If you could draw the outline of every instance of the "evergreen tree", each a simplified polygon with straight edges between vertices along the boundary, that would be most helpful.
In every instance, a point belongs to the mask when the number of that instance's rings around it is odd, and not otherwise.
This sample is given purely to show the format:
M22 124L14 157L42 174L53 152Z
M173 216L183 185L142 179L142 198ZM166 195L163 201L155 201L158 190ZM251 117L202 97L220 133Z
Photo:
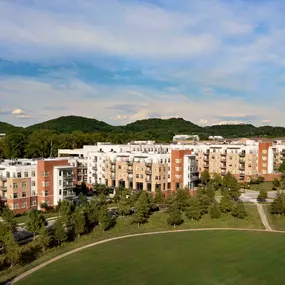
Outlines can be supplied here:
M100 226L103 231L107 230L111 227L112 227L114 223L114 219L113 219L108 211L108 209L106 205L105 205L101 207L99 215L99 222Z
M262 202L266 201L268 195L266 190L265 189L261 189L259 192L258 198L256 199L260 202Z
M10 265L10 267L12 267L19 263L21 258L21 250L18 244L12 235L10 235L6 240L4 244L4 248L5 256L6 259Z
M59 211L59 216L60 214L61 219L65 224L66 228L67 227L71 226L71 218L73 213L75 209L74 205L69 201L67 200L63 200L61 203Z
M212 184L215 191L217 191L222 188L222 176L220 174L216 173L214 173Z
M240 186L236 178L229 172L228 172L223 179L223 186L224 188L232 198L236 200L240 195L241 194L239 190L240 190Z
M119 216L120 214L123 218L124 217L131 214L131 207L129 199L123 196L122 196L119 202L118 206L118 210Z
M179 210L184 211L188 205L190 196L189 195L189 191L187 190L182 189L178 189L175 194L175 202L176 202L179 209Z
M155 191L155 195L154 202L158 204L163 204L165 202L165 198L163 193L162 193L161 189L156 189Z
M2 218L6 223L14 234L16 231L16 227L17 225L13 212L7 207L3 207L2 209L1 216Z
M232 216L233 216L239 219L244 219L247 215L247 213L244 206L243 202L239 200L234 206L232 212Z
M175 203L171 204L168 210L168 213L169 215L167 219L167 223L174 226L174 228L178 225L182 224L183 222L182 214L179 208L179 206L177 202L173 202Z
M93 227L96 226L99 222L99 214L101 205L100 204L97 200L98 199L92 199L87 209L87 213L88 223L92 225Z
M282 215L285 213L285 194L283 193L278 192L276 196L271 205L270 210L271 214Z
M196 197L192 197L189 202L189 206L187 208L185 213L187 218L193 220L200 220L202 215L201 216L200 202L198 198Z
M232 211L233 207L233 202L231 196L227 193L225 193L222 198L219 205L220 209L222 213L227 213Z
M276 178L274 178L273 182L273 186L277 188L280 187L280 180Z
M147 196L144 190L142 192L137 200L135 204L135 212L133 216L132 221L133 223L137 223L138 227L146 222L149 216L149 205Z
M201 173L200 178L201 182L205 185L210 181L210 175L208 170L205 170Z
M73 227L75 236L77 236L79 238L81 234L83 234L86 230L86 222L85 215L80 208L76 208L75 211L72 216Z
M60 217L55 222L53 227L54 231L54 237L58 244L60 244L67 241L69 236L69 233L64 220Z
M47 229L43 228L40 231L38 236L36 240L37 243L41 248L44 253L49 246L51 242L51 237L50 237Z
M211 201L214 201L215 195L215 191L213 183L208 183L205 187L205 195L207 195Z
M31 210L28 214L28 218L25 225L26 225L27 230L33 233L35 239L35 235L39 233L41 229L43 229L44 228L46 224L46 220L43 214L35 210Z
M82 207L86 207L88 205L88 201L85 195L81 192L80 192L78 196L78 201L79 199L80 204Z
M197 196L199 203L201 214L203 215L208 213L210 205L211 205L211 201L209 197L208 196L204 194L205 195L200 195L198 196L197 194Z
M213 203L210 207L209 213L210 211L210 216L212 219L216 219L221 217L221 212L217 204L218 203Z

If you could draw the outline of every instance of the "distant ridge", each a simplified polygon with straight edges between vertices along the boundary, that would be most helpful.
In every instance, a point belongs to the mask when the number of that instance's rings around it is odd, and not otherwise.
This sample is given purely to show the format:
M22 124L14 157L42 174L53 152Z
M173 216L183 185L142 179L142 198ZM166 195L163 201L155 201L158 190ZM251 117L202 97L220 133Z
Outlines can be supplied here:
M125 134L123 133L145 134L145 137L150 137L154 139L167 140L176 134L198 134L202 139L206 139L210 135L217 135L230 138L249 137L285 137L285 128L268 126L256 127L250 124L239 124L217 125L202 127L195 124L182 118L174 118L166 119L154 118L142 120L139 120L124 126L113 126L101 121L91 118L76 116L63 116L61 117L50 120L24 128L16 127L8 123L0 122L0 130L7 133L18 132L32 132L38 130L46 129L53 130L60 133L70 133L76 131L80 131L85 133L92 132L108 133Z

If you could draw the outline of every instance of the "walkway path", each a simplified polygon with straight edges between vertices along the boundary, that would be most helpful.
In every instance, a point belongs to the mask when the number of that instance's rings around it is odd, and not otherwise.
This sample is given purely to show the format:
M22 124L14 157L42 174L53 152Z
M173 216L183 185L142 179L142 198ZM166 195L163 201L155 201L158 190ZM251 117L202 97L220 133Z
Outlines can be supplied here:
M257 207L258 211L258 212L260 216L261 221L264 226L266 231L273 231L273 230L270 225L268 219L268 218L264 210L264 206L262 204L256 203L255 203Z
M240 231L263 232L269 232L269 230L257 229L235 228L201 228L197 229L191 229L175 230L161 231L144 233L134 234L116 237L107 239L89 244L75 249L55 257L29 270L18 276L11 281L7 283L6 284L6 285L10 285L14 284L22 279L44 267L56 261L75 253L88 248L96 246L102 244L117 240L129 238L140 236L156 235L160 234L175 233L184 232L207 231ZM272 230L271 228L270 232L276 232L285 234L285 231L280 231Z

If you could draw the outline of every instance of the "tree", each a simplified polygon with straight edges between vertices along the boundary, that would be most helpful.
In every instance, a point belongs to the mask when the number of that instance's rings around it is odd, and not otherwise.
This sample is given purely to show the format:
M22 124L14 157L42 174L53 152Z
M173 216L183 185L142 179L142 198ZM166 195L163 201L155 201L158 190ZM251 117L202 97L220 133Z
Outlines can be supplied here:
M158 204L161 204L165 202L165 197L161 190L162 189L156 189L155 191L155 195L154 202Z
M5 257L10 265L10 267L12 267L16 265L20 260L21 254L21 250L18 244L12 235L10 235L6 240L4 243L4 247Z
M94 228L98 223L100 207L101 207L100 203L95 199L93 198L90 202L88 207L87 210L87 216L89 224L93 225Z
M280 165L278 170L281 172L285 172L285 160L283 160L281 164L282 165Z
M210 175L208 170L206 169L201 173L200 178L201 182L205 185L210 181Z
M58 245L62 243L67 241L69 236L68 229L66 227L65 222L60 216L55 222L53 226L54 232L54 237L58 244Z
M135 223L137 223L138 227L140 227L140 225L145 223L147 220L149 216L149 205L147 196L145 192L146 191L142 191L139 197L135 203L135 212L133 216L132 222Z
M118 206L118 210L119 216L120 214L123 218L124 217L131 214L131 207L130 202L128 198L125 198L127 197L123 195L120 200Z
M3 207L1 215L2 218L6 223L9 227L12 232L14 233L16 232L16 228L17 224L13 213L8 207Z
M69 201L67 200L63 200L61 203L59 210L59 214L62 219L65 223L67 227L71 224L71 217L75 209L73 204Z
M196 197L192 197L189 202L189 206L187 208L185 213L187 218L193 220L200 220L202 215L201 214L200 203L198 198Z
M214 203L210 206L210 211L209 209L210 215L210 216L212 219L216 219L221 217L221 212L216 202Z
M51 242L51 237L50 237L47 229L46 228L42 228L40 231L38 236L36 240L37 243L41 248L44 253L49 246Z
M229 172L228 172L223 179L223 186L228 193L232 198L236 200L240 195L241 194L239 190L240 190L240 186L236 178Z
M7 158L21 158L25 157L25 150L26 138L24 134L20 133L11 133L13 134L8 134L4 139L3 147L4 155Z
M261 189L259 192L258 198L256 199L260 202L262 202L266 201L268 195L266 190L265 189Z
M270 210L271 214L282 215L285 213L285 194L283 193L278 192L276 196L271 205Z
M176 192L175 196L175 200L178 206L179 210L184 211L188 205L189 199L189 191L187 190L182 189L178 189Z
M232 216L237 218L240 219L244 219L247 215L247 213L244 206L243 202L239 200L234 206L232 212Z
M99 217L99 223L102 230L105 231L109 229L109 228L113 226L114 222L114 220L111 216L106 205L103 205L100 210Z
M232 211L233 207L233 202L231 196L227 193L225 193L222 198L219 205L220 209L222 213L227 213Z
M202 216L203 215L208 213L209 207L211 204L211 199L205 194L197 193L197 198L199 202L199 205Z
M205 188L205 194L209 197L211 201L213 201L215 197L215 189L213 183L209 183L205 186L206 190Z
M179 206L177 202L172 203L168 209L168 213L169 215L167 219L167 223L174 226L174 228L178 225L182 224L184 220L183 221L181 210L180 212Z
M80 192L78 196L78 199L80 203L80 205L84 207L87 206L88 202L88 201L85 195L81 192Z
M28 231L32 232L34 235L34 239L35 237L35 235L41 231L45 226L46 224L46 220L43 214L35 210L31 210L28 214L28 218L26 224L25 224Z
M280 187L280 180L276 178L274 178L273 182L273 186L277 188Z
M282 187L282 189L285 189L285 172L283 172L280 179L280 183Z
M82 208L76 208L74 213L72 215L72 220L74 232L75 236L76 236L79 238L81 234L83 234L86 230L86 221L84 212L80 209Z
M216 173L215 172L213 177L212 184L215 191L219 190L222 186L222 176L220 174Z

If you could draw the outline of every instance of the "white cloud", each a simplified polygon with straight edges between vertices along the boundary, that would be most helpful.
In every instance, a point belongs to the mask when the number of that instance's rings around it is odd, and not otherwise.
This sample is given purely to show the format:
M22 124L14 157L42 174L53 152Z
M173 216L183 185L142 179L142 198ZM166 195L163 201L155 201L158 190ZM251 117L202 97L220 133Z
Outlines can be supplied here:
M12 114L15 115L21 115L26 114L24 113L26 112L21 109L16 109L12 111Z

